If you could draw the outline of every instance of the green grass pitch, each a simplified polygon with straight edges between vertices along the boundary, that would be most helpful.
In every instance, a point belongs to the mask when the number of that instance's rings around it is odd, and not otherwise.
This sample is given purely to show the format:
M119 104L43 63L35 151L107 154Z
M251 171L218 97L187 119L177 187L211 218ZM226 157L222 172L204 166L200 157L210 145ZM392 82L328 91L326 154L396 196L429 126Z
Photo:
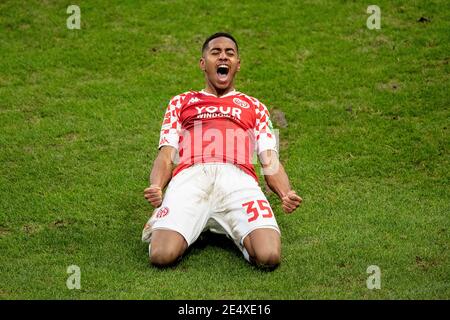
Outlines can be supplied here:
M450 213L449 175L450 89L450 11L447 1L375 1L381 10L381 30L367 29L367 1L119 1L5 1L0 4L0 299L450 299L449 229ZM283 215L278 200L271 193L269 197L282 232L282 264L276 271L266 272L250 266L228 239L210 235L195 245L177 266L162 270L147 265L147 248L140 240L142 228L152 210L143 197L151 164L157 152L159 131L166 104L172 96L191 89L203 89L203 77L197 65L203 40L216 31L229 31L238 39L241 50L242 68L236 80L236 89L261 99L273 113L284 112L288 126L275 122L280 130L281 157L294 187L305 201L294 215ZM66 8L73 3L81 8L81 30L68 30ZM68 290L66 283L69 265L79 265L81 272L81 289ZM381 289L369 290L366 285L368 266L377 265L381 271Z

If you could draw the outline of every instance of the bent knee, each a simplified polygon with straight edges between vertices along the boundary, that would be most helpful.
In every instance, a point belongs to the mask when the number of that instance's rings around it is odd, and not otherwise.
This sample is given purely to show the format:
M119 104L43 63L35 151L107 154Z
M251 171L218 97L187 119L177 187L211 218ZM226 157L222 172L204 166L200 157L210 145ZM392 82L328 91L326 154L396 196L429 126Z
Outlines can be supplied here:
M179 250L175 248L164 248L152 247L150 254L150 263L156 266L160 266L161 267L170 265L174 263L180 258L182 254L181 250Z
M177 262L187 248L187 244L182 235L176 232L167 230L155 230L152 236L151 243L149 247L149 255L150 263L157 266L167 266L176 262Z
M258 266L263 267L273 268L277 267L280 263L281 261L281 254L279 250L274 249L272 250L265 250L257 252L255 252L255 256L253 258L254 261Z

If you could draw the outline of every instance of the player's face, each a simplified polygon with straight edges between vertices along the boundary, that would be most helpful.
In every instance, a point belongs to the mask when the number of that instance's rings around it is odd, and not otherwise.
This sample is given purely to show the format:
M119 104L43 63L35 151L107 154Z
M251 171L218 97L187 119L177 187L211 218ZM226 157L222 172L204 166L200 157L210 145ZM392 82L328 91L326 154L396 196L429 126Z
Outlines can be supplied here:
M234 78L236 73L240 68L240 61L235 43L230 39L226 37L219 37L210 41L208 47L206 48L200 61L200 68L204 71L207 83L217 91L225 91L228 89L232 89L234 85Z

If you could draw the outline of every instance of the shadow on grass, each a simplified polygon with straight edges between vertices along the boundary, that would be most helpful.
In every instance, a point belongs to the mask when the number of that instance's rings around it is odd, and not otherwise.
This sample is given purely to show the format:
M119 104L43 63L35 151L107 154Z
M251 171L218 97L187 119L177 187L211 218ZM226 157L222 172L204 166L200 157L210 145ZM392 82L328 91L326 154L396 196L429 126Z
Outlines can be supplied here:
M187 250L184 256L200 253L208 247L218 248L226 252L231 253L236 257L240 259L243 258L242 254L236 246L231 239L230 239L225 235L221 234L217 234L209 231L204 231L200 236Z
M206 254L206 248L218 248L231 255L233 259L239 260L241 259L244 261L243 255L233 242L232 240L221 234L216 234L209 231L204 231L199 237L185 252L181 258L172 265L164 267L154 267L154 268L163 270L164 269L176 269L183 261L188 260L198 255ZM144 264L151 266L148 262L148 245L140 242L139 248L136 248L134 257L135 257L139 265Z

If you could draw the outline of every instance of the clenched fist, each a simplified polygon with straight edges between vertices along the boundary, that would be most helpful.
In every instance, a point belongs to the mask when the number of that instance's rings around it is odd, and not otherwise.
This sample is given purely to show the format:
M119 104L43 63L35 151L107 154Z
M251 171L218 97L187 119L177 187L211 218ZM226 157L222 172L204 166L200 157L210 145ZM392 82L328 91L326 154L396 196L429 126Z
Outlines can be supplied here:
M151 186L145 189L144 192L144 196L151 205L156 208L160 206L162 202L162 192L161 187L160 187L156 185L151 185Z
M302 198L296 194L295 190L291 190L281 199L282 201L282 207L285 213L291 213L299 207L302 202Z

